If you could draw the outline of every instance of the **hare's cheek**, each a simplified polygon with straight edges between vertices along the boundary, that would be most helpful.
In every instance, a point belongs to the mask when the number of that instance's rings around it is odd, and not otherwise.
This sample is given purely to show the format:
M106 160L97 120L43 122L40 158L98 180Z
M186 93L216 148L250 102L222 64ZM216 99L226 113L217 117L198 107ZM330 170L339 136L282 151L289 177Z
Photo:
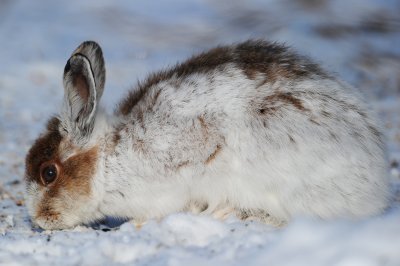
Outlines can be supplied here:
M63 187L62 185L63 193L64 198L70 198L74 199L81 198L90 198L92 193L92 185L93 179L97 170L98 150L97 145L89 150L75 154L63 163Z

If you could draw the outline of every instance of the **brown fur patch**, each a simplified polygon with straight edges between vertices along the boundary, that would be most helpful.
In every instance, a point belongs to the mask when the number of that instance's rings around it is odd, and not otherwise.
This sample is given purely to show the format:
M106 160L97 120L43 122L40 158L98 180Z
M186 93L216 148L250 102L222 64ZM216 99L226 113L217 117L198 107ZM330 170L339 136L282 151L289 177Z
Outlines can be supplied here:
M73 156L66 160L63 164L63 168L59 184L67 191L76 194L82 195L89 196L90 192L90 182L95 173L98 155L98 147L94 147L89 150L79 153Z
M115 148L119 143L121 139L121 132L125 127L127 125L121 124L117 126L116 125L115 129L112 134L111 139L111 141L108 146L107 144L107 149L106 149L108 153L110 153L114 152Z
M40 167L42 163L49 161L53 159L57 156L58 152L58 148L62 139L62 137L58 130L58 126L60 122L57 118L53 117L49 121L47 125L48 132L43 136L38 138L28 152L25 162L26 169L25 170L25 177L28 182L33 181L40 184L41 183L40 176Z
M175 67L152 74L143 82L138 84L137 88L129 93L125 100L121 102L118 108L117 113L124 115L129 114L133 108L147 93L149 88L163 81L170 79L174 76L174 84L178 87L178 85L185 77L194 73L207 73L216 70L222 66L230 63L243 70L243 73L250 79L255 79L259 73L266 76L263 82L272 82L281 77L299 79L316 75L326 77L327 75L320 67L304 57L299 56L282 45L259 40L251 40L237 45L217 47L208 51L192 57L186 61L175 66Z
M258 113L261 115L271 115L277 111L277 108L275 107L271 107L263 106L262 108L258 109Z
M53 132L58 131L60 123L60 121L57 117L53 117L48 120L47 125L46 127L48 131L52 131Z
M254 79L258 73L267 75L267 81L273 82L274 81L281 77L299 79L314 76L312 75L327 76L319 66L305 57L300 56L293 52L286 46L275 43L270 43L260 40L257 41L251 40L238 45L235 50L235 55L237 55L237 63L242 69L249 79Z
M67 159L65 162L61 163L58 159L58 154L54 160L56 162L60 165L59 171L57 177L54 182L47 185L47 189L45 197L56 197L61 189L67 193L72 193L73 195L88 196L90 193L90 181L93 176L95 172L95 168L97 161L98 150L96 146L91 149L77 154ZM38 183L42 186L44 186L43 182Z
M121 138L120 132L118 131L116 131L113 136L112 140L113 144L113 147L117 146Z
M282 104L285 105L290 105L302 112L306 112L310 110L309 109L305 108L302 101L299 99L293 96L293 94L289 92L285 93L283 92L278 92L269 96L265 97L263 102L257 106L257 113L260 115L272 115L279 109Z
M299 99L295 97L290 93L289 92L287 93L277 93L273 95L266 97L265 100L269 102L279 101L284 103L293 105L294 107L300 111L307 111L307 110L303 105L302 101Z
M217 156L221 151L222 149L221 145L218 144L216 147L215 151L209 155L210 156L206 159L205 164L208 164L212 162Z
M208 131L208 127L206 123L204 118L201 116L199 116L198 119L202 128L204 129L202 130Z

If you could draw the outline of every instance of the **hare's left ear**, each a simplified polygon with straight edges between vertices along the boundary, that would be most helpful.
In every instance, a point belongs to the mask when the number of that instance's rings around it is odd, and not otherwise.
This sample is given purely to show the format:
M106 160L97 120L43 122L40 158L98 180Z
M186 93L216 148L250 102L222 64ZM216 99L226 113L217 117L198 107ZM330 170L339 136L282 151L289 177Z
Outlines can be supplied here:
M101 48L98 44L92 41L86 41L81 44L73 53L66 65L64 71L63 82L65 95L64 96L64 104L61 116L62 123L70 136L77 141L88 138L92 132L99 102L104 89L105 77L105 70L104 61Z

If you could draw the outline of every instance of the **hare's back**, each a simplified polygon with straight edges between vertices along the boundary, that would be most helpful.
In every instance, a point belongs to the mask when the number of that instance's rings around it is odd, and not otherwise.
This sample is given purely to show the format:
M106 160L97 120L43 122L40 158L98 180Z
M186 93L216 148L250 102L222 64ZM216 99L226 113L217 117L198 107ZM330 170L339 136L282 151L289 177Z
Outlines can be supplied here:
M323 70L316 64L304 57L298 55L285 46L260 40L252 40L235 45L217 47L208 51L194 56L183 62L171 68L151 74L133 90L129 94L119 105L118 112L123 115L129 115L136 106L154 103L154 99L161 95L166 101L172 98L176 101L197 101L206 100L198 97L208 95L213 99L207 99L207 103L213 100L219 104L224 100L232 100L232 98L248 98L249 96L246 90L250 90L251 96L258 97L257 93L254 89L260 88L265 84L273 84L282 79L295 80L301 80L312 78L328 77Z

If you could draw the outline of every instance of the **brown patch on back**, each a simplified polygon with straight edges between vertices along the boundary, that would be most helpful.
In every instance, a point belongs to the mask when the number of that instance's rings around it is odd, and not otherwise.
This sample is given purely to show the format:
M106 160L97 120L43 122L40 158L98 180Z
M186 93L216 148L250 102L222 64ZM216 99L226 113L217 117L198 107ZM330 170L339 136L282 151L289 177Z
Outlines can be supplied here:
M274 114L277 110L277 107L262 106L262 108L258 109L258 113L261 115L270 115Z
M281 77L297 79L307 78L316 75L326 77L327 75L321 68L306 57L300 56L293 52L286 46L275 43L271 43L260 40L257 41L251 40L237 45L235 52L237 58L236 63L242 68L245 75L250 79L255 79L257 74L264 74L268 77L265 81L273 82Z
M301 100L295 97L289 92L287 93L277 93L273 95L266 97L265 100L271 102L278 101L283 102L283 103L292 105L297 109L300 111L305 111L309 110L305 108Z
M179 89L179 83L187 76L196 73L208 73L216 70L222 66L230 63L241 69L246 76L250 79L255 79L259 73L266 76L263 82L272 82L281 77L297 79L300 79L317 75L327 78L327 75L317 64L313 63L308 59L298 55L283 45L260 40L250 40L237 45L216 47L208 51L192 57L186 61L177 65L173 68L157 72L152 74L143 82L139 83L136 90L129 92L128 96L119 105L117 112L123 115L129 114L133 108L147 93L149 88L161 82L174 78L174 85Z
M146 95L149 88L161 82L173 78L179 79L185 76L195 73L205 73L213 70L217 67L230 61L232 58L229 53L231 49L228 47L218 47L193 57L183 63L178 64L174 67L170 69L151 74L149 76L144 82L138 84L138 88L136 90L129 92L128 97L120 103L117 113L124 115L127 115L140 100Z
M206 159L205 164L208 164L212 162L217 156L221 151L222 149L221 145L218 144L216 147L215 151L209 155L210 156Z
M293 96L293 94L289 92L278 92L276 93L271 95L264 98L264 100L261 104L257 106L257 113L260 115L273 115L282 105L283 103L283 106L291 105L299 111L303 112L307 112L310 110L306 108L305 108L302 101L299 99Z

